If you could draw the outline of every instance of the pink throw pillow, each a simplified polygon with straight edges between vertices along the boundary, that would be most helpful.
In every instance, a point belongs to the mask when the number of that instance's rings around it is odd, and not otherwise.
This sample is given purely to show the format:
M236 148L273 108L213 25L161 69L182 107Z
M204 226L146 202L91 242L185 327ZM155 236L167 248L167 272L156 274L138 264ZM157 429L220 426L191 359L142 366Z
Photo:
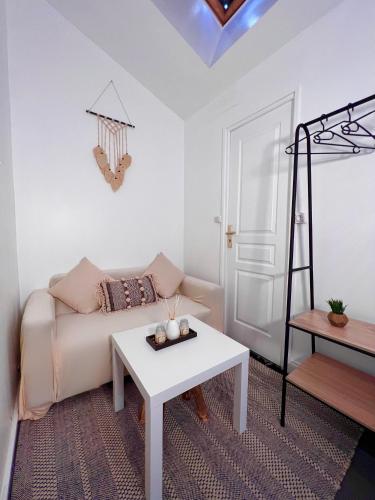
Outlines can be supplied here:
M112 279L93 264L85 257L68 274L52 287L48 290L50 294L75 310L80 313L87 314L99 309L100 305L97 298L97 284L107 279Z
M153 277L157 293L164 298L168 298L174 295L185 276L184 272L174 265L163 253L159 253L143 274L143 276L151 274Z

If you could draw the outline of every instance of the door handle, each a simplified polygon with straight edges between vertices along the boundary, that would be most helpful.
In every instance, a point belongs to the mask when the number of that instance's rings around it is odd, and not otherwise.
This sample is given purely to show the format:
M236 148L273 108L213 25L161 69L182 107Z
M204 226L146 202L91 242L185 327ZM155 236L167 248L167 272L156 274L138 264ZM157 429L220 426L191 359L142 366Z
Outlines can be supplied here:
M237 232L233 230L233 226L229 224L228 224L227 228L227 232L225 233L227 237L227 246L228 248L232 248L233 244L233 235L237 234L235 233Z

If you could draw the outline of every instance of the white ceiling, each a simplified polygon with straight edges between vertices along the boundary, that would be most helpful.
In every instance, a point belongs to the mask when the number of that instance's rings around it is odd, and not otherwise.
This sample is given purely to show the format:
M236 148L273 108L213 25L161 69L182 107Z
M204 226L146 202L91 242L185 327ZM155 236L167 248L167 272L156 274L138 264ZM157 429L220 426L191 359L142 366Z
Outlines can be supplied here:
M184 119L188 117L223 91L230 85L342 1L338 0L280 0L212 66L208 67L158 9L151 0L46 0L53 6L67 19L105 51L162 101ZM174 2L195 2L192 0L165 0Z

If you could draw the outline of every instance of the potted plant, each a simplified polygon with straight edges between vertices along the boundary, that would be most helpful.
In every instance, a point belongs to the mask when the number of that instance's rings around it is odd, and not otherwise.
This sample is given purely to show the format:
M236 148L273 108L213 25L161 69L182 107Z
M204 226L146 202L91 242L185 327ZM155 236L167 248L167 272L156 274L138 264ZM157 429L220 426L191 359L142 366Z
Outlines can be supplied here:
M327 316L329 321L333 326L339 327L343 327L349 322L348 317L344 314L345 308L346 310L347 305L343 306L343 301L338 299L331 299L327 301L331 309L331 313L330 311Z

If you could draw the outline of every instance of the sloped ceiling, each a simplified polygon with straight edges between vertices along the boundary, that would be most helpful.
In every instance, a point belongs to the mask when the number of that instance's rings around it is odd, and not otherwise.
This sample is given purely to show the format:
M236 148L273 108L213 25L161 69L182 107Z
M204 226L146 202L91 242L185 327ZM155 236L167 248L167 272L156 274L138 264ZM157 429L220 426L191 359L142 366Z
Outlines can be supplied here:
M212 66L208 67L151 0L46 0L68 20L106 52L162 101L183 118L187 118L262 61L342 1L338 0L278 0L260 20L248 31ZM175 3L186 2L196 5L195 0L169 0Z

